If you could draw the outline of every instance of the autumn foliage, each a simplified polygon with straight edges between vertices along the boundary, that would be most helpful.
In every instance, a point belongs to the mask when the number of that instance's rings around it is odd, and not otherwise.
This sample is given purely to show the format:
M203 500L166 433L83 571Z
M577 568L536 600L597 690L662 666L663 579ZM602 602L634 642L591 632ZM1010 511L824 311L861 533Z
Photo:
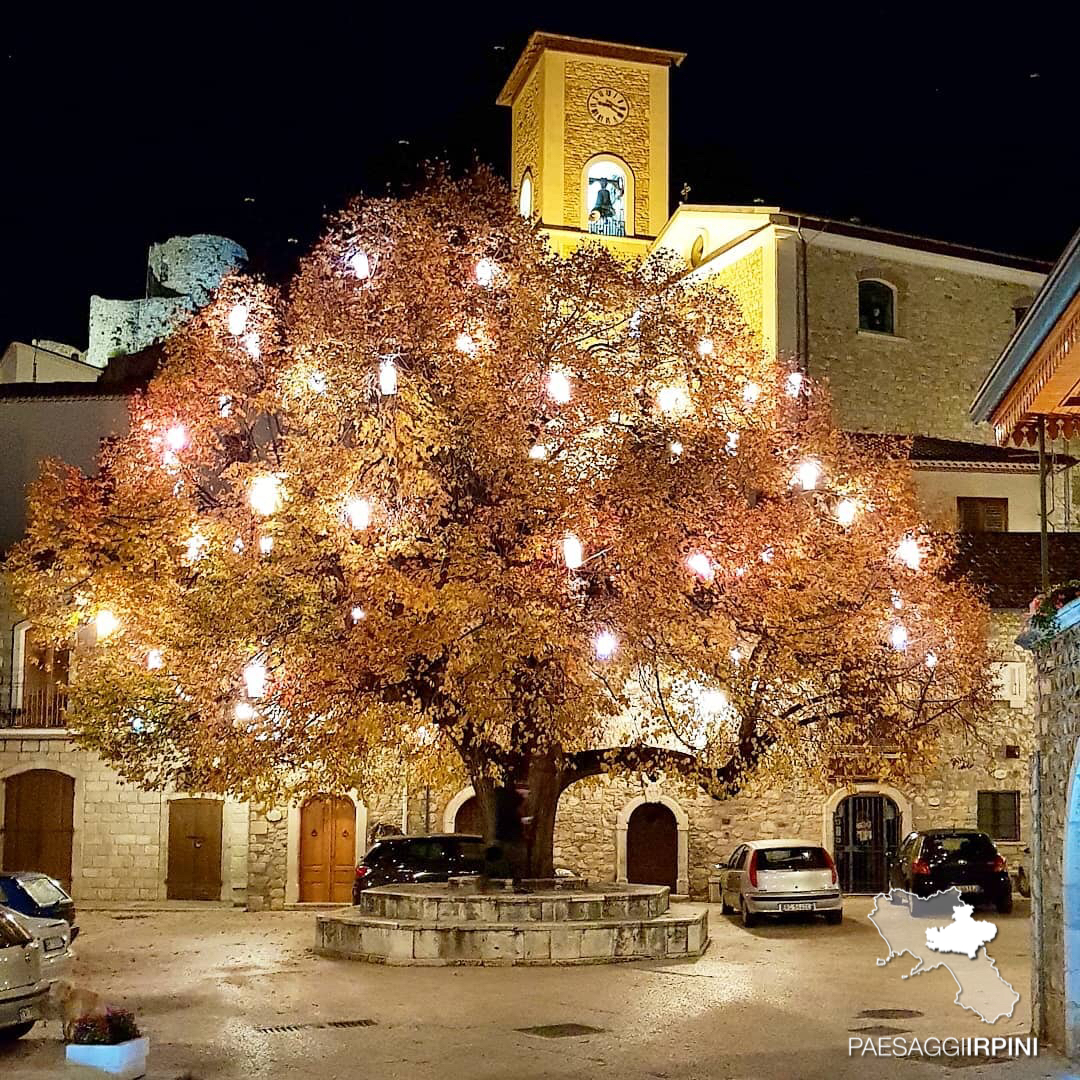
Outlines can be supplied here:
M984 610L966 583L948 579L949 546L921 526L905 459L890 448L836 431L822 389L762 351L728 292L690 279L674 257L628 264L597 244L557 258L495 180L482 172L457 181L441 176L409 198L360 199L337 218L284 293L244 276L227 280L212 303L170 338L161 370L132 405L131 434L106 447L93 478L51 462L32 494L29 534L10 560L22 605L57 636L80 635L71 710L85 741L138 783L266 797L470 776L491 819L497 787L518 782L536 826L531 873L548 873L557 794L575 780L609 770L687 775L721 797L755 777L833 776L846 765L892 777L925 765L942 733L974 724L990 701Z

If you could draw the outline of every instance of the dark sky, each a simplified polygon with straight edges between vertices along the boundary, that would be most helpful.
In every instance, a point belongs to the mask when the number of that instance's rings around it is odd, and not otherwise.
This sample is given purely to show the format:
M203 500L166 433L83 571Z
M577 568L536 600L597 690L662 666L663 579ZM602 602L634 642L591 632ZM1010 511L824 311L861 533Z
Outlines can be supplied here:
M218 231L244 244L261 264L278 269L316 235L322 214L356 190L376 192L411 175L418 160L440 154L462 163L476 155L506 173L510 114L493 100L531 30L538 29L683 50L690 56L672 78L672 198L688 182L694 202L770 203L1052 260L1079 224L1076 25L1065 25L1066 5L840 4L769 5L655 4L646 19L629 3L480 5L372 4L355 0L347 5L287 4L279 15L272 5L141 5L125 15L115 5L84 5L81 16L38 1L0 25L0 206L5 268L0 300L0 341L48 337L84 346L90 293L122 298L143 295L147 245L177 233Z

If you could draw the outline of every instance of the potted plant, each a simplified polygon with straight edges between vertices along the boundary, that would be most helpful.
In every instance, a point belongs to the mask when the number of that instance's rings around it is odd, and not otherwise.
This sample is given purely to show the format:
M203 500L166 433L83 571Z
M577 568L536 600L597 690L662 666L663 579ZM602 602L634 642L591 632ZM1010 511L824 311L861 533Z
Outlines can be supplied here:
M142 1035L131 1011L109 1007L103 1015L86 1016L75 1022L71 1039L66 1048L67 1063L88 1067L106 1075L124 1080L135 1080L146 1075L146 1062L149 1046L149 1039Z

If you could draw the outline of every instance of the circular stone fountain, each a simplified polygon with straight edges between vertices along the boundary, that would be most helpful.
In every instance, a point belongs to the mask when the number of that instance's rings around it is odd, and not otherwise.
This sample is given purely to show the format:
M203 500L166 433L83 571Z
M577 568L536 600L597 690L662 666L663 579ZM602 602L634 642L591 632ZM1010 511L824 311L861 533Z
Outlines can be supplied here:
M582 879L561 878L519 882L516 888L508 881L481 882L476 878L457 878L451 882L377 887L362 893L360 905L316 916L316 950L319 954L397 965L549 965L599 963L651 959L685 959L701 956L708 943L707 908L703 905L670 905L668 887L626 884L594 886Z

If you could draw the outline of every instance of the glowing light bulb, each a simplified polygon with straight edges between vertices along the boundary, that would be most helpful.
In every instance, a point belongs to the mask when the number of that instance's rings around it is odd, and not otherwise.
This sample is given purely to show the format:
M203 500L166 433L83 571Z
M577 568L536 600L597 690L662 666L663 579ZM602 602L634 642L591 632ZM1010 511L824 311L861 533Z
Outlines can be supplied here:
M398 373L396 365L393 360L387 359L380 362L379 373L379 390L385 396L391 396L397 393L398 381Z
M918 570L921 564L922 554L917 541L910 535L906 535L895 551L895 558L913 570Z
M815 490L823 472L820 463L812 459L808 459L797 466L792 483L807 491Z
M714 577L714 570L711 562L708 556L703 553L695 553L686 558L686 566L693 573L705 581L712 581Z
M548 453L547 447L541 443L536 443L531 446L529 450L528 455L531 460L538 461L546 460Z
M155 670L160 669L163 665L163 655L161 650L154 648L147 651L146 664L148 670Z
M893 648L898 651L902 651L906 649L909 643L909 633L905 626L901 624L895 624L892 628L890 634L890 642Z
M253 359L259 359L261 355L261 348L258 336L255 332L248 332L242 336L242 342L246 350Z
M669 443L669 451L673 457L677 458L681 456L684 450L683 444L680 441L676 440Z
M265 665L258 661L252 661L244 667L242 675L245 685L247 696L253 699L261 698L265 693L268 675Z
M483 287L488 288L492 287L495 281L498 270L497 264L491 258L482 258L477 263L475 269L475 278L478 284Z
M768 564L773 562L774 556L774 549L770 546L768 546L761 551L761 561Z
M787 377L785 383L785 390L788 395L793 398L798 398L802 390L805 375L801 372L791 372Z
M729 651L729 656L734 666L738 667L742 658L741 650L736 646Z
M259 538L259 549L261 554L265 556L269 555L272 551L274 546L274 540L272 536L264 535Z
M565 535L562 542L562 551L565 564L570 570L577 570L584 562L584 553L583 546L580 540L574 533L570 532Z
M262 516L268 516L274 513L280 508L282 501L281 483L278 477L271 474L262 474L253 480L249 489L249 504L256 513Z
M728 432L726 448L727 453L733 455L737 453L740 435L739 431Z
M326 392L327 388L327 380L325 374L320 371L312 371L307 380L309 389L315 393L322 394Z
M559 371L552 371L548 374L546 387L548 396L557 404L567 404L571 398L571 388L569 379L565 374Z
M743 399L746 404L751 405L758 401L762 392L760 385L755 382L751 381L745 384L743 388Z
M244 541L238 536L234 541L232 547L233 552L238 554L243 552L245 548Z
M194 529L191 534L187 542L185 556L186 560L190 563L194 563L200 560L205 554L208 544L208 540L198 529Z
M358 606L354 606L351 610L350 615L351 619L354 624L364 620L366 617L366 613L362 607Z
M904 603L902 596L897 590L891 590L891 603L893 608L897 610L902 610Z
M229 418L232 413L232 400L229 395L223 394L219 396L218 404L219 416L223 418Z
M357 250L350 255L347 260L347 265L356 278L360 280L365 280L369 278L371 274L371 267L368 255L363 250Z
M455 348L460 352L466 355L473 355L476 350L476 344L474 340L468 333L463 332L459 333L455 341Z
M255 715L255 710L252 705L245 701L236 702L234 709L234 716L237 721L244 722L252 720Z
M701 712L706 715L713 716L722 712L728 707L728 698L725 692L719 689L708 689L702 691L698 696L698 705Z
M97 638L100 640L107 638L117 630L119 626L119 620L111 610L107 609L100 609L95 616L95 627Z
M932 670L938 665L938 656L933 652L931 651L927 653L925 660L925 664L928 669Z
M669 385L661 388L657 394L657 404L662 413L671 414L683 412L689 407L690 401L688 394L682 387Z
M848 498L844 498L836 505L835 512L836 519L840 525L846 528L852 525L858 513L859 506L855 500Z
M351 498L346 502L345 511L347 519L351 527L356 530L364 530L369 526L371 517L371 504L367 499L359 498Z
M250 312L248 306L242 303L238 303L231 308L227 318L227 325L229 332L235 336L241 335L245 330L248 320Z
M714 351L714 343L711 338L705 337L698 342L697 351L701 357L706 357L712 355Z
M187 430L183 424L178 424L169 428L165 434L165 442L169 449L175 452L182 450L188 445L189 439Z
M600 632L594 637L593 642L594 651L597 657L602 660L610 659L615 653L618 647L618 638L611 632L606 630Z

